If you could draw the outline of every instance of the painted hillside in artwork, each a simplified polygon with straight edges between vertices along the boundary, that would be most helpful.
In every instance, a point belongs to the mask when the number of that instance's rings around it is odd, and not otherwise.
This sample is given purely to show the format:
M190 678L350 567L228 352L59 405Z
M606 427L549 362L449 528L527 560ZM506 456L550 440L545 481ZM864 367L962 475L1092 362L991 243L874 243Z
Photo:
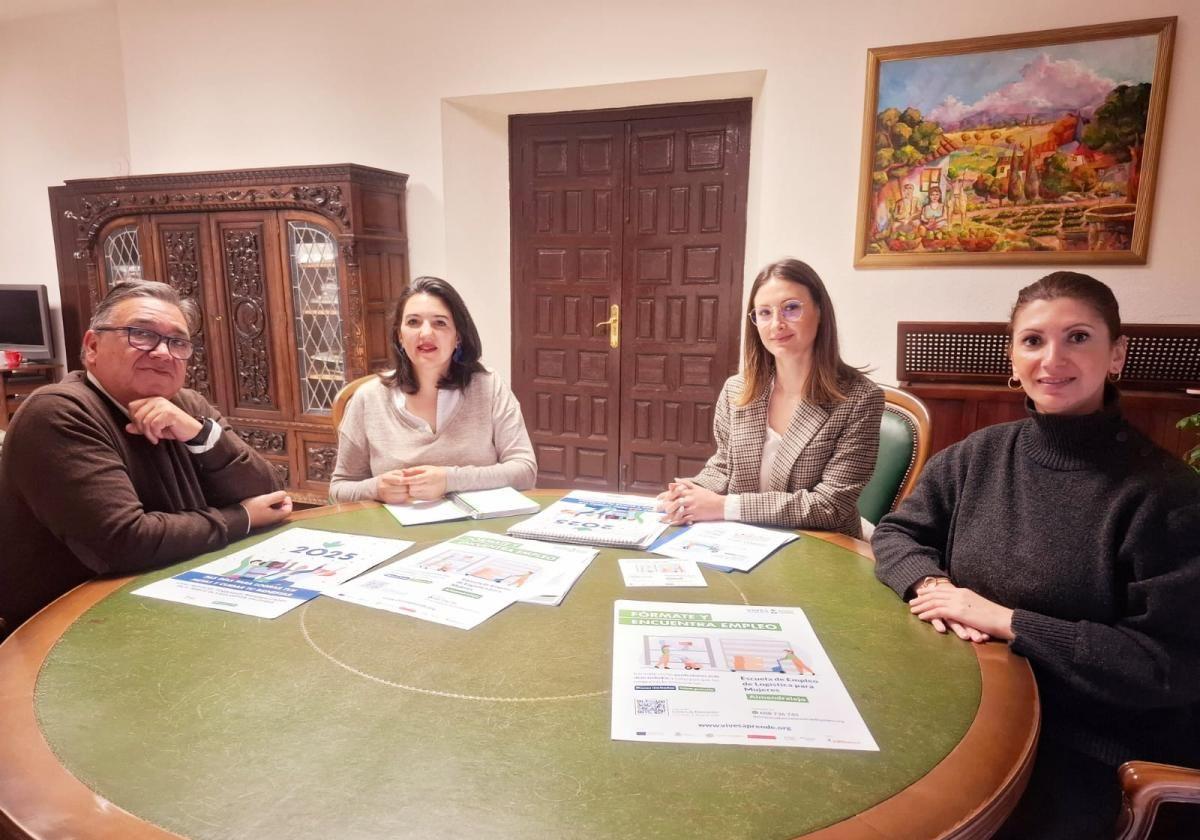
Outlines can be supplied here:
M881 62L872 152L872 200L866 253L1130 250L1157 47L1155 35L1110 40Z

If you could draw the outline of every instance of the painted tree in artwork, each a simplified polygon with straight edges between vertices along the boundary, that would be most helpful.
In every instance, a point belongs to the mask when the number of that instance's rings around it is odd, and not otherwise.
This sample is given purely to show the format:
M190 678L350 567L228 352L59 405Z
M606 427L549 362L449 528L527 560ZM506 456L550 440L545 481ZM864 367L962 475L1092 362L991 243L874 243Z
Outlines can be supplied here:
M1094 119L1083 132L1082 140L1087 146L1114 155L1119 162L1130 162L1130 174L1126 191L1128 201L1136 203L1140 172L1140 164L1145 137L1151 90L1149 81L1134 85L1119 85L1108 94L1103 104L1096 110Z

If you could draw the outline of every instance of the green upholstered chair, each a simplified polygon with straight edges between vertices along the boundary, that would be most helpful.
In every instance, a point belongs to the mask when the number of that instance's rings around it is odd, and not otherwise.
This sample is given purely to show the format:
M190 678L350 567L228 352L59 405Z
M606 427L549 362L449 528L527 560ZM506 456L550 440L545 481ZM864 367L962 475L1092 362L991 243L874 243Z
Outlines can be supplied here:
M931 420L928 409L920 399L903 390L880 384L885 396L885 409L882 415L880 445L874 473L859 498L858 507L861 516L873 525L894 508L909 494L929 457Z

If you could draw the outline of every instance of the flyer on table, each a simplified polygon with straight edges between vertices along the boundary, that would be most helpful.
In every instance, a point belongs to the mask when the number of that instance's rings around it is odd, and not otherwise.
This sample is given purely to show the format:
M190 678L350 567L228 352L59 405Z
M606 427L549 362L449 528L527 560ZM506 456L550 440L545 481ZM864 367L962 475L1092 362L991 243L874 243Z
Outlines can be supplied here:
M412 546L413 542L303 528L294 528L275 535L252 546L170 578L157 581L135 590L133 594L266 618L275 618Z
M779 548L797 538L796 533L775 529L769 529L737 522L697 522L649 549L654 553L679 559L687 559L726 569L748 571Z
M597 552L573 546L556 546L483 531L469 531L356 579L328 594L338 599L469 630L519 599L536 602L550 591L562 587L563 595L575 578L563 581L563 575L579 575Z
M808 621L800 608L628 601L614 602L614 626L611 737L616 740L708 744L727 744L875 751L879 749Z

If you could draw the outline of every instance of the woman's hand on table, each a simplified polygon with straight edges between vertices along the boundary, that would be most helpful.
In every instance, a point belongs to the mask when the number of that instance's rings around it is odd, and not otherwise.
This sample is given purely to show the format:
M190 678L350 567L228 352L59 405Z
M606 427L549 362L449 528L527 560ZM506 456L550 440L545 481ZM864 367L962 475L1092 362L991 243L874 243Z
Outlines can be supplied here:
M1012 625L1012 610L985 598L969 589L956 586L945 578L938 578L932 583L918 587L914 598L909 601L911 612L922 620L930 622L940 632L952 631L962 639L977 642L985 642L992 638L1011 640L1013 636Z
M718 521L724 519L724 505L725 497L699 485L690 479L681 479L668 485L668 489L657 497L657 508L664 513L664 521L673 525L688 525L701 521Z
M377 479L376 495L379 501L388 504L404 504L410 501L409 481L404 475L402 470L393 470L380 474Z
M447 476L445 468L438 466L423 465L407 468L401 471L407 483L409 496L414 500L432 500L442 498L446 493Z

